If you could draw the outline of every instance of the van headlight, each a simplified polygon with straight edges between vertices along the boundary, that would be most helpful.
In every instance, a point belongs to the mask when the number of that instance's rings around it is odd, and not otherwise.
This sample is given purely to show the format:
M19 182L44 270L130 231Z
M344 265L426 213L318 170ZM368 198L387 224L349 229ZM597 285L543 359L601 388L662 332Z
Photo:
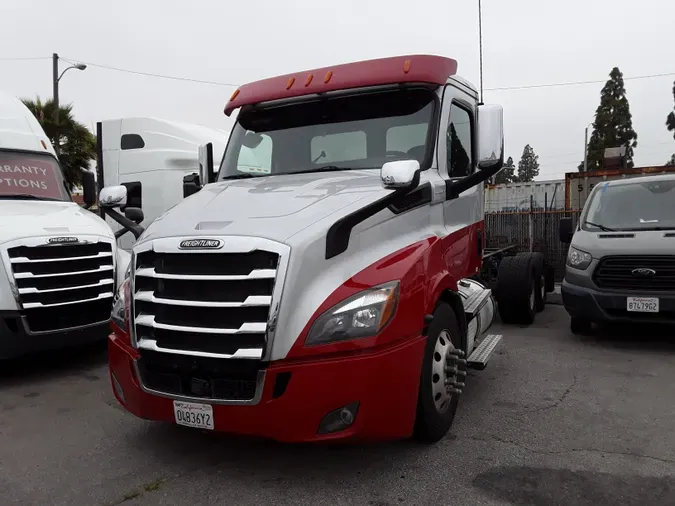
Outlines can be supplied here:
M590 264L592 260L592 256L588 253L577 249L570 246L567 258L567 265L571 267L576 269L583 270L587 268Z
M396 310L399 294L399 281L394 281L373 287L358 293L337 304L317 318L313 324L305 341L305 346L319 345L348 340L373 336L380 332L391 320Z

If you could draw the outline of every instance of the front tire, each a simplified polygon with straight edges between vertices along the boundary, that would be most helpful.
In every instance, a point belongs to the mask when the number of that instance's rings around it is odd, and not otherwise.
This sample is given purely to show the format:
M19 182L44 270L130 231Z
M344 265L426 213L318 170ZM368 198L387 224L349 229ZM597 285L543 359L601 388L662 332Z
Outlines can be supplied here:
M419 386L417 412L414 431L414 438L424 443L434 443L440 440L447 434L454 420L462 387L466 376L466 362L461 345L462 341L457 318L451 306L442 301L434 311L433 320L429 326ZM446 381L453 384L446 386Z
M592 331L592 323L590 319L579 317L571 317L570 325L570 329L573 334L578 335L589 335Z

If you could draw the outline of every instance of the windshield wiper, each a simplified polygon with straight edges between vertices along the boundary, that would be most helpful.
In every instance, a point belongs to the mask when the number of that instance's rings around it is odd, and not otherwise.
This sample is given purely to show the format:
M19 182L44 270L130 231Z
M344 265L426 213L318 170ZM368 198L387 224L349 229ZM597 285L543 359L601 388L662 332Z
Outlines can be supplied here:
M298 171L289 172L288 174L301 174L305 173L326 172L339 171L352 170L348 167L340 167L333 165L327 165L325 166L317 167L315 168Z
M12 195L0 195L0 199L4 199L27 200L31 200L52 201L58 201L59 199L52 198L48 197L43 197L30 194L14 194Z
M618 230L604 226L604 225L594 223L589 221L585 221L585 225L590 225L598 228L603 231L611 232L615 232L618 231Z
M263 175L254 174L250 173L241 173L223 177L220 181L227 180L245 179L247 178L262 177ZM266 175L268 174L263 174Z

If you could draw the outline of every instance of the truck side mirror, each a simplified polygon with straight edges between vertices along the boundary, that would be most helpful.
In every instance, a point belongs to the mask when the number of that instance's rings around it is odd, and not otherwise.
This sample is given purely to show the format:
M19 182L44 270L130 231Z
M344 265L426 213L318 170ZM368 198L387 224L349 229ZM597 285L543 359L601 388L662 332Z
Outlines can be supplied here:
M144 214L141 208L135 207L126 207L124 211L125 217L130 220L139 225L144 219Z
M488 180L498 172L503 167L504 144L503 121L503 108L498 105L487 105L483 104L478 107L477 121L478 161L477 166L479 170L467 176L454 181L446 181L446 199L452 199L457 197L463 192Z
M407 189L412 190L419 184L420 174L420 165L418 160L398 160L385 163L382 167L380 174L382 186L387 189Z
M103 208L109 208L124 207L127 202L127 187L121 185L105 187L101 190L99 197L99 206Z
M572 218L565 217L560 219L559 228L559 238L561 243L566 244L571 244L574 233L574 228Z
M87 209L96 203L96 183L94 173L88 170L83 170L81 178L82 182L83 194L83 199L85 206Z
M207 144L199 146L198 155L200 180L207 184L215 182L216 175L214 171L213 144L208 142Z
M183 177L183 197L185 198L196 193L201 190L200 178L199 174L193 173Z
M478 145L479 151L478 164L478 168L485 174L487 179L501 170L503 164L504 144L503 117L503 110L501 106L497 105L487 105L483 104L478 107L478 116L477 120L478 132Z

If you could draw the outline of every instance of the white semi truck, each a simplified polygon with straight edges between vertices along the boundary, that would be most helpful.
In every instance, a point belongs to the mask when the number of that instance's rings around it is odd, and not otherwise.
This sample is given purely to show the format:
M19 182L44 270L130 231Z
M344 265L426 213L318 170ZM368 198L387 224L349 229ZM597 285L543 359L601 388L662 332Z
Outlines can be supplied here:
M543 307L547 291L552 290L552 277L540 254L484 250L484 182L500 170L503 162L502 107L480 104L474 86L456 75L457 61L445 57L414 55L359 62L285 75L241 86L226 103L225 114L240 110L216 175L207 156L201 156L201 171L184 177L184 199L152 222L133 246L131 265L114 301L109 349L110 378L115 397L124 408L139 417L203 429L267 437L283 441L382 440L415 436L425 441L439 441L452 425L469 366L482 370L502 335L488 334L496 306L489 286L493 286L502 319L529 324ZM129 197L126 186L105 186L99 200L106 213L119 222ZM252 152L256 164L241 161Z
M113 295L129 263L129 253L118 250L111 228L98 216L74 203L53 147L37 120L26 106L14 96L0 92L0 359L12 358L32 351L56 348L71 344L104 339L108 332ZM85 171L83 175L84 201L91 206L97 198L93 172Z

